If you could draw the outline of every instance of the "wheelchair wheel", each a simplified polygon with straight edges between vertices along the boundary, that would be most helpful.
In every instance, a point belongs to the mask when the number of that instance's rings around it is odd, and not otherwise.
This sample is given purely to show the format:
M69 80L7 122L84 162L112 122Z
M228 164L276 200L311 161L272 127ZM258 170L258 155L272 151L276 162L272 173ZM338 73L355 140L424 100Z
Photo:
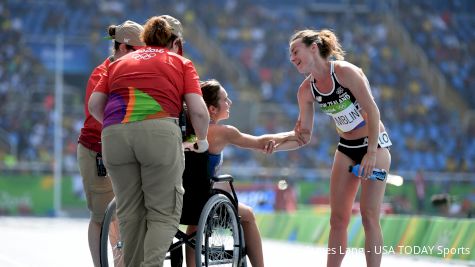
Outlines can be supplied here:
M118 266L124 266L123 258L123 254L121 250L122 244L120 236L118 220L116 214L116 203L115 198L109 203L106 211L102 225L101 229L100 244L100 255L101 267Z
M204 207L199 220L196 237L195 253L196 261L196 266L226 266L239 267L244 266L241 259L245 262L243 236L238 219L238 215L235 207L227 197L221 194L216 194L209 199Z

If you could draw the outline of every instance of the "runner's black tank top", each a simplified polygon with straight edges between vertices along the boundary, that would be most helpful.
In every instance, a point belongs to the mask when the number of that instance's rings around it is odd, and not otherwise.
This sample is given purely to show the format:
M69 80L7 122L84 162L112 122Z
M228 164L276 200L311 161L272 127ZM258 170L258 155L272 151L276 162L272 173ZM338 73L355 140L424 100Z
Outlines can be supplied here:
M334 71L334 61L331 62L330 72L333 84L333 88L330 93L326 94L321 93L316 86L316 81L312 76L311 87L311 91L315 101L318 103L323 112L324 112L333 118L338 130L342 132L348 132L357 128L362 127L365 123L364 119L362 115L360 106L356 99L349 89L342 86L338 81Z

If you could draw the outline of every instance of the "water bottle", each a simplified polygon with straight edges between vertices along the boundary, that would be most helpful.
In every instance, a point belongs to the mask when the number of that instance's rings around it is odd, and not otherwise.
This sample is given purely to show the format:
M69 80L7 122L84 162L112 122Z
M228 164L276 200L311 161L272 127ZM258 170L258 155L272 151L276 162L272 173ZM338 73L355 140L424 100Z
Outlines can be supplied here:
M383 169L379 169L375 168L372 173L368 179L370 180L374 180L385 181L385 180L387 177L387 171ZM359 164L352 166L350 164L349 168L349 172L353 173L356 176L358 176L359 168L360 168L360 164Z

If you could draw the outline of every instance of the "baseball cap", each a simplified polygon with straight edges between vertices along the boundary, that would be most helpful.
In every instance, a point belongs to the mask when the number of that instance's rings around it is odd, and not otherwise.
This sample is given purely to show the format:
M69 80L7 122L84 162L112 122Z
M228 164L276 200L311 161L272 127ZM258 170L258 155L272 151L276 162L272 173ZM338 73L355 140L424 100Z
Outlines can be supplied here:
M161 15L160 17L166 20L171 27L173 28L172 33L178 37L178 38L183 39L183 28L179 20L169 15Z
M143 31L143 26L135 22L128 20L121 24L116 26L115 33L115 35L107 39L112 39L120 43L125 44L132 46L145 46L145 44L140 38L140 36Z

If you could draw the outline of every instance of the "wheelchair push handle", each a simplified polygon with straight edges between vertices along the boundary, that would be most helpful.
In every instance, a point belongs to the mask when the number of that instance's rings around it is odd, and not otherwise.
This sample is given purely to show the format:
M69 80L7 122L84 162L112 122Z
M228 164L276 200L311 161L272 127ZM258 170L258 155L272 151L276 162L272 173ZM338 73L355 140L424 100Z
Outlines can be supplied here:
M222 174L224 175L220 175L216 177L211 177L211 180L215 182L233 182L233 178L232 175L228 174Z

